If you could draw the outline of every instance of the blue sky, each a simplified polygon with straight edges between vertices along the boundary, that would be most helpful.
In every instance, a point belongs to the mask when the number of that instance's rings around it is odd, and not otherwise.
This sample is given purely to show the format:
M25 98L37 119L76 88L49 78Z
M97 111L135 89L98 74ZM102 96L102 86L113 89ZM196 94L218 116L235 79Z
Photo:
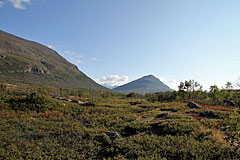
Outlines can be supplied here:
M235 83L240 76L239 70L240 66L240 0L234 0L139 0L0 0L0 29L27 39L36 41L52 48L71 62L77 65L79 69L98 82L107 85L119 85L145 75L152 74L158 77L173 88L176 88L180 81L193 79L203 85L204 89L208 89L210 85L217 84L220 88L228 81Z

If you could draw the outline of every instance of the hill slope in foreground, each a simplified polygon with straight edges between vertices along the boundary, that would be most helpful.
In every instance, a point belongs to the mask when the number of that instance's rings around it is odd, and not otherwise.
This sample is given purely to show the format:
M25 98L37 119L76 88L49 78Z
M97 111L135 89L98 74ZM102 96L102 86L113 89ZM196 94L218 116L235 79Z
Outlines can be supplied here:
M147 75L149 76L145 76L139 79L126 84L118 87L113 90L124 93L136 92L142 94L148 93L161 92L174 91L166 85L157 78L156 77L152 75Z
M107 160L180 160L218 160L231 159L235 160L240 159L239 137L237 128L240 121L237 107L211 106L205 105L200 108L189 108L186 103L180 102L173 102L165 103L156 101L152 102L144 98L125 98L121 95L105 94L102 92L92 94L81 94L81 97L75 96L75 99L79 99L86 102L93 99L95 100L85 105L80 105L74 102L70 102L66 99L56 99L51 97L59 95L59 90L56 92L51 90L45 95L22 91L17 88L6 87L8 91L0 98L0 159L69 159L92 160L90 159ZM132 101L142 102L142 104L131 105ZM210 110L210 114L200 114ZM14 95L16 88L18 95ZM66 89L64 92L69 93ZM229 141L226 141L227 136Z
M107 89L96 83L82 72L78 70L78 68L59 55L57 52L47 47L35 42L26 40L2 31L0 29L0 81L10 83L23 83L35 85L46 86L51 86L67 88L77 88L100 89Z

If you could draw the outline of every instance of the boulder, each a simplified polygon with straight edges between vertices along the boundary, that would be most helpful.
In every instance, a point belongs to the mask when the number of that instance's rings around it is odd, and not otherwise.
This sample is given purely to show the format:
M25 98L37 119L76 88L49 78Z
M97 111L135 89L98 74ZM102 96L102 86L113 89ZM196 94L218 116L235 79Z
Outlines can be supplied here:
M109 132L105 132L106 134L110 139L110 140L114 140L119 138L121 137L117 134L119 133Z
M162 118L168 116L169 114L167 111L166 113L162 113L157 115L155 118Z
M187 106L190 108L203 108L201 106L191 101L190 101Z
M79 104L81 105L86 103L78 100L73 100L70 102Z
M213 117L214 115L213 116L213 111L207 110L209 111L204 111L199 113L199 116L202 117Z
M131 104L129 105L133 105L142 104L142 102L128 102Z
M236 106L235 102L234 102L231 100L223 100L223 103L226 103L228 107L229 106Z

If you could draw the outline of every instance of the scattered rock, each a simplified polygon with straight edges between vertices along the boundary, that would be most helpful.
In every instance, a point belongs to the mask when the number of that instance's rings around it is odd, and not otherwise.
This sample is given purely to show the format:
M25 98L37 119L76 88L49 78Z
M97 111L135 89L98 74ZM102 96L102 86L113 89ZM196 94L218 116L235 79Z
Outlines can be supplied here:
M114 140L119 138L121 137L117 134L119 133L109 132L105 132L106 134L110 139L110 140Z
M229 106L236 106L235 102L234 102L231 100L223 100L223 103L226 103L228 107Z
M155 118L162 118L168 116L169 114L167 111L166 113L162 113L157 115Z
M73 100L70 102L79 104L81 105L86 103L78 100Z
M142 104L142 102L128 102L131 104L129 105L133 105Z
M65 99L67 100L65 101L72 102L72 100L70 99Z
M60 97L59 97L56 99L67 101L67 99Z
M202 117L213 117L214 116L213 111L207 110L209 111L204 111L199 113L199 116Z
M44 70L35 66L29 69L31 71L29 72L34 72L44 74L45 73Z
M191 101L190 101L187 106L190 108L203 108L201 106Z
M170 110L173 112L177 112L179 110L175 109Z
M76 103L81 105L85 105L87 103L82 101L77 100L73 100L60 97L53 96L53 98L56 98L60 100L69 102Z

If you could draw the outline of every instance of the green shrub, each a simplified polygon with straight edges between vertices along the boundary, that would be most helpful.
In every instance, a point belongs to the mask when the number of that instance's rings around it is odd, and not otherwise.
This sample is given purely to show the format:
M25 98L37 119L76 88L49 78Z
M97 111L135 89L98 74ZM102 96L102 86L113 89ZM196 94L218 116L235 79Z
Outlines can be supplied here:
M122 129L121 134L122 136L127 137L135 135L143 132L148 130L150 127L150 125L146 122L139 121L135 121L133 122L132 122L124 124L124 128Z
M192 135L193 132L198 132L200 129L200 124L196 122L180 122L172 120L167 120L157 123L153 123L151 126L151 130L153 133L161 136L170 135L176 136L177 135Z

